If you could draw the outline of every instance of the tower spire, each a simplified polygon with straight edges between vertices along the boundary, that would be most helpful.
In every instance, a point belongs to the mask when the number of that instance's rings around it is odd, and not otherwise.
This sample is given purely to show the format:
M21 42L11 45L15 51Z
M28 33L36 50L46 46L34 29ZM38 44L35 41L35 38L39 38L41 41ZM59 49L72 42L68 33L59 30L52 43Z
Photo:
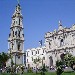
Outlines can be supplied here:
M59 22L59 26L62 26L61 21L60 19Z
M58 30L62 30L63 29L61 21L59 19L59 26Z
M20 0L17 0L18 4L20 4Z
M19 2L19 0L16 1L18 1L18 5L16 6L15 11L12 17L12 21L10 29L10 31L8 39L8 45L9 53L13 54L12 55L13 64L14 63L15 63L19 65L19 64L23 64L25 62L22 61L23 57L24 47L24 36L23 29L23 25L22 20L23 22L23 17L21 13L21 8ZM11 61L7 61L10 63L11 63ZM17 54L17 57L14 56ZM16 62L16 60L17 60L17 61ZM18 61L19 61L19 62L18 63ZM9 65L10 67L10 64Z

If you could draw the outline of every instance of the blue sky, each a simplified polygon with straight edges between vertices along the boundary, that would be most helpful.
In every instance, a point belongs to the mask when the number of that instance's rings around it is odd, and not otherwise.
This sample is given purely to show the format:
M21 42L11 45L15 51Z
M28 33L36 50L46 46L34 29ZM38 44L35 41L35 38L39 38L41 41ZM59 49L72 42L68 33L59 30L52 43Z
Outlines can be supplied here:
M43 40L43 44L44 43L44 39L45 33L49 31L53 31L54 29L58 29L58 21L61 20L63 26L70 27L75 23L75 0L20 0L20 4L22 9L23 19L24 32L25 38L25 45L24 43L25 50L29 48L38 47L39 45L39 41L42 40ZM7 43L9 32L10 34L10 28L12 19L11 19L13 12L14 14L15 7L17 4L17 0L0 0L0 52L5 51L3 52L7 52L8 50L8 41Z

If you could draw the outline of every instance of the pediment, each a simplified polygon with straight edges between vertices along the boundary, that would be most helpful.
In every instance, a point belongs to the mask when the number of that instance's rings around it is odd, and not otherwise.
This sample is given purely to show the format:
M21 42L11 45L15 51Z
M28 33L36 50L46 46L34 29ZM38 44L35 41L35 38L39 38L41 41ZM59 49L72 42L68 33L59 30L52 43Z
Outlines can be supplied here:
M63 32L63 30L61 30L57 32L59 33L57 34L62 34Z

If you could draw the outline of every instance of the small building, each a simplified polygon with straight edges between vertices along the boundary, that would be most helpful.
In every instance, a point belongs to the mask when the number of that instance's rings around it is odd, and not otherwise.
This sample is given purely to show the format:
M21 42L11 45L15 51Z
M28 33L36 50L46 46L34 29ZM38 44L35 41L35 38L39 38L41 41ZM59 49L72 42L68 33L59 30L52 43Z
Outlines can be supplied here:
M47 61L46 56L46 48L47 47L44 46L40 47L29 49L26 50L26 67L30 67L35 68L36 66L36 64L34 62L35 59L40 59L40 61L38 63L38 68L42 66L44 63L46 65L47 64L46 59Z

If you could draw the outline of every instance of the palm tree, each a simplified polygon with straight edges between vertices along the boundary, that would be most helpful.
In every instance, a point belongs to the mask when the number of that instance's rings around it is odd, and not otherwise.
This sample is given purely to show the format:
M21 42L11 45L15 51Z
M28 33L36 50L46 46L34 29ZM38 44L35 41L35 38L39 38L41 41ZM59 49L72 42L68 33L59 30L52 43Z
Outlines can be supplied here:
M39 58L34 59L34 63L36 64L36 75L37 73L37 67L41 61L42 60L38 57Z
M3 52L1 53L0 54L0 63L2 66L1 65L2 68L6 66L6 63L9 58L8 54Z

